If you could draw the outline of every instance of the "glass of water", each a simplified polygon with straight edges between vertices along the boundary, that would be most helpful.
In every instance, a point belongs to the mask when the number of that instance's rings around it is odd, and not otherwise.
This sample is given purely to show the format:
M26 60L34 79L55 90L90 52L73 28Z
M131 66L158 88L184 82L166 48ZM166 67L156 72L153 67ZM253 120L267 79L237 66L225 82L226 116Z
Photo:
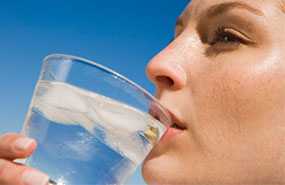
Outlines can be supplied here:
M47 173L51 178L50 183L61 185L122 184L132 175L136 168L145 158L153 147L163 135L170 124L170 118L167 112L147 91L121 75L101 65L85 59L68 55L54 54L45 58L42 69L24 125L22 132L26 135L36 139L38 143L38 147L32 156L25 160L25 164Z

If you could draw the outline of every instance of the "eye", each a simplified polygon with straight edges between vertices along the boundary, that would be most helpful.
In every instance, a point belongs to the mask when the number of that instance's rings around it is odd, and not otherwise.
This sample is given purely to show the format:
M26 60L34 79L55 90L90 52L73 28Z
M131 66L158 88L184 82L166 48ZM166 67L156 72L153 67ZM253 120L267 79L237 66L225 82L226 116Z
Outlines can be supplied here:
M251 41L246 37L246 36L239 32L235 30L230 28L225 28L221 27L216 30L213 38L211 42L210 41L210 45L223 44L232 44L236 45L245 44Z

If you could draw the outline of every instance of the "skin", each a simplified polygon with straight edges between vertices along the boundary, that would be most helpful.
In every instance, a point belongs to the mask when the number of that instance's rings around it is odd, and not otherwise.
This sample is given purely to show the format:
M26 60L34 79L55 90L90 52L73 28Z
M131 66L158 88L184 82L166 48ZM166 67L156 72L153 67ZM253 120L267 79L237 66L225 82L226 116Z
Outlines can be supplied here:
M193 0L185 10L179 19L176 29L175 39L148 64L147 75L157 88L157 97L160 101L172 114L175 121L185 127L180 133L169 139L162 140L154 149L145 161L143 167L143 176L148 184L185 184L189 185L226 184L285 184L285 56L285 37L283 33L285 29L283 1L273 0ZM20 150L15 147L18 140L25 137L18 134L6 134L0 137L0 185L24 185L23 174L33 173L34 178L36 171L27 167L13 163L13 159L26 157L32 154L36 146L35 140ZM37 184L46 184L47 176L37 171ZM238 2L251 6L246 8L240 4L224 5L230 2Z
M143 167L143 175L148 184L285 184L285 61L285 47L284 24L285 17L282 1L272 0L193 0L180 17L178 22L174 41L150 61L147 70L148 77L157 86L157 97L160 101L186 128L183 132L166 141L162 141L158 144L145 161ZM224 5L233 2L237 4ZM248 7L240 4L246 4Z
M32 139L26 137L20 134L14 133L7 133L0 136L0 184L3 185L47 185L49 179L47 175L34 169L25 166L12 161L16 159L26 158L31 155L36 148L36 141ZM25 143L22 142L25 141Z

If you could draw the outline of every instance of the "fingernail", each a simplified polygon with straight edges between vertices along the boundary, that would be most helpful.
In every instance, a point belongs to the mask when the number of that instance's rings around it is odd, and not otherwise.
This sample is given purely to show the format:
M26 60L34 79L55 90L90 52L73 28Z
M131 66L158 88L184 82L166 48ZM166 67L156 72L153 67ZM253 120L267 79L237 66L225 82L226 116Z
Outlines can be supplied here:
M30 171L25 171L22 176L22 182L26 185L48 185L49 181L49 177L46 175L42 173L37 171L32 170Z
M21 150L19 151L27 150L31 145L34 141L33 139L27 138L19 138L19 139L15 141L14 146L16 150Z

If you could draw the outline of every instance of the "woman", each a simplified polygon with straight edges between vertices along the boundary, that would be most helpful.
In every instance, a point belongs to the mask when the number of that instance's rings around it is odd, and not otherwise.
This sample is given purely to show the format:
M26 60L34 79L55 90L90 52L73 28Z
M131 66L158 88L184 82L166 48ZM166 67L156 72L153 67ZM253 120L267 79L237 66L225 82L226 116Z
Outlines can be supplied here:
M285 59L285 37L283 33L285 16L283 2L279 0L193 0L178 20L175 38L173 42L150 62L147 68L147 74L157 87L157 96L163 105L172 113L172 117L175 124L166 138L161 141L144 162L143 169L144 178L148 184L280 184L285 184ZM0 184L7 185L44 185L47 181L47 176L26 167L17 165L8 160L29 156L36 147L35 141L16 134L5 134L0 140Z

